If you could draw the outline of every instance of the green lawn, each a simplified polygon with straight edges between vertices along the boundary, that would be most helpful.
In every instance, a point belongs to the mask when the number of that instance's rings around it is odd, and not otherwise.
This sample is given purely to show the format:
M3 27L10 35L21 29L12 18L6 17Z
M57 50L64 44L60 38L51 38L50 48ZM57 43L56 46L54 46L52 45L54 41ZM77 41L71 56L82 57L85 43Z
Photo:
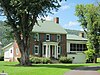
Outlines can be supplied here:
M11 62L1 62L0 60L0 72L2 72L2 70L3 70L9 74L7 75L63 75L64 73L64 72L68 71L77 67L84 66L92 66L90 65L94 66L92 65L96 66L100 65L100 64L43 64L45 65L41 64L33 64L33 65L29 67L16 66L14 65L19 63Z

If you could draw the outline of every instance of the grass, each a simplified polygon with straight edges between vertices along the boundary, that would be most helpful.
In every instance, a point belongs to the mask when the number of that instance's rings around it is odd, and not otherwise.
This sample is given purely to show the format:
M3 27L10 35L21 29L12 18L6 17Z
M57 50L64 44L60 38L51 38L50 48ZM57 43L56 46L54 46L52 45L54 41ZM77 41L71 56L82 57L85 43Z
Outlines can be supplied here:
M86 66L92 66L90 65L95 66L96 66L100 65L100 64L33 64L32 66L28 67L17 66L15 65L19 63L13 62L1 62L0 60L0 71L1 73L3 69L7 74L8 72L8 75L62 75L67 71L71 70L77 67Z

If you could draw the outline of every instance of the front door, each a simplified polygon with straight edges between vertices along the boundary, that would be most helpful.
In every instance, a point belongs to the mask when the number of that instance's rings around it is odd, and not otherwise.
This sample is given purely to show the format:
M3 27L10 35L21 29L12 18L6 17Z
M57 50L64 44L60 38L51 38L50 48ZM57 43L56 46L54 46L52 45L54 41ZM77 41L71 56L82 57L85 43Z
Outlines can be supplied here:
M55 46L54 45L50 45L50 57L53 58L54 58L55 52Z

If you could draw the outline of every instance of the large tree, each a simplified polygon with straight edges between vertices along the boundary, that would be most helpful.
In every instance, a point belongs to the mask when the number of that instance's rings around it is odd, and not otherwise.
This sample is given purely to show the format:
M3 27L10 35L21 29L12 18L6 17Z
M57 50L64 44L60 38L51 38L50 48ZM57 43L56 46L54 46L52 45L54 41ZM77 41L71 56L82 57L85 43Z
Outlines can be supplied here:
M81 24L81 25L86 33L87 34L88 42L88 46L89 44L88 48L93 49L95 51L94 58L94 62L96 62L98 53L99 53L100 49L100 6L99 5L89 4L85 5L79 4L81 5L77 5L76 8L76 14L75 12L76 16L80 19L78 20Z
M60 8L60 2L63 0L0 0L1 8L2 9L1 12L3 11L5 16L7 17L7 22L6 20L7 25L11 27L13 29L12 31L19 47L21 54L20 65L30 65L29 62L29 56L30 46L31 34L32 30L34 27L35 23L39 24L38 23L37 18L41 18L42 19L41 17L47 16L48 13L53 13L50 11L54 10L58 10L59 6Z

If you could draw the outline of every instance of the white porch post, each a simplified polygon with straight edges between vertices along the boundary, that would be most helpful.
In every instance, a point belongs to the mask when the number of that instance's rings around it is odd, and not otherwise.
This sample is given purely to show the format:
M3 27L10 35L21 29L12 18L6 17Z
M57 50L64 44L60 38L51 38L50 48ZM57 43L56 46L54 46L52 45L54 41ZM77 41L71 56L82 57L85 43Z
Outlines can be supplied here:
M49 54L48 54L50 58L50 45L48 45L49 47L48 48Z
M48 45L46 45L46 57L48 57Z
M55 47L55 58L57 58L57 53L56 44Z
M56 50L57 56L56 54L58 60L58 45L56 45Z
M42 55L44 58L44 45L42 45Z

